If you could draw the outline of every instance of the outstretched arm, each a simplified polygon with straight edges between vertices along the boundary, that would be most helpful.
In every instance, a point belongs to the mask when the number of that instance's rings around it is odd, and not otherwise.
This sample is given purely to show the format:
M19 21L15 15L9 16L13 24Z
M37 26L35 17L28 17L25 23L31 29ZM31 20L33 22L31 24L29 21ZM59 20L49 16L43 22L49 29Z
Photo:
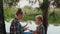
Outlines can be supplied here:
M22 27L25 28L28 24L28 23L24 26Z

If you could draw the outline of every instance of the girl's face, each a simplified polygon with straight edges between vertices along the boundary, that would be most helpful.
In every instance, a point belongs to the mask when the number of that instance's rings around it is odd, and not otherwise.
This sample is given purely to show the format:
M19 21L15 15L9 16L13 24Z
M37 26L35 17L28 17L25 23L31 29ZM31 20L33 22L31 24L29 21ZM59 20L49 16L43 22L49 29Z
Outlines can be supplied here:
M41 19L37 18L36 19L36 23L37 25L41 24Z

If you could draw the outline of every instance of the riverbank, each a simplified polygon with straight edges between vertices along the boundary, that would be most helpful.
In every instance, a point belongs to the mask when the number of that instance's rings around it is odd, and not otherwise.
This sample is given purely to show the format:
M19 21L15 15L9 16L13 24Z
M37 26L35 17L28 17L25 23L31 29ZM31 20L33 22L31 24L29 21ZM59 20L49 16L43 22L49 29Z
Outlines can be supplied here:
M47 34L60 34L60 25L57 25L57 26L53 24L49 24ZM6 30L7 34L9 34L10 30L10 27L11 23L9 23L5 22L6 28ZM36 22L32 21L31 20L32 24L27 26L31 27L30 28L30 29L35 30L36 25L34 23ZM28 21L26 22L20 22L23 27L26 23L31 23ZM29 32L27 29L25 32Z

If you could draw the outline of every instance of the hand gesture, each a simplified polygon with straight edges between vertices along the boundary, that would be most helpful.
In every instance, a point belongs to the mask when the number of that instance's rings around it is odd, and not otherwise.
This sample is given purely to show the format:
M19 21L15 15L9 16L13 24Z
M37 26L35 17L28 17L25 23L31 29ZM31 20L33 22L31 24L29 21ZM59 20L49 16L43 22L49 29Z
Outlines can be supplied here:
M33 32L33 30L27 29L31 32Z
M28 24L28 23L23 27L25 28Z
M29 28L27 27L25 28L23 29L26 30Z

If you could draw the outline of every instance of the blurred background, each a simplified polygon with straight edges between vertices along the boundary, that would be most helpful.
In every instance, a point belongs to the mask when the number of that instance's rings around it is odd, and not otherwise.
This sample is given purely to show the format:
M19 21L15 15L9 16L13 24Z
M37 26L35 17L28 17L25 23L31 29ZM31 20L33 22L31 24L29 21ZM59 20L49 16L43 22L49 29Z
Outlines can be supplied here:
M38 15L43 15L43 10L42 12L41 5L43 4L43 0L5 0L3 1L4 9L4 15L6 27L6 31L9 32L9 30L10 24L13 18L15 18L16 15L15 15L17 11L18 8L22 8L24 13L24 17L22 21L20 22L25 23L27 23L27 21L30 22L31 21L35 22L35 16ZM48 20L48 24L49 24L48 28L48 32L46 33L51 34L60 34L60 0L48 0L48 6L49 4L48 9L48 18L47 16ZM46 9L45 7L44 9Z

